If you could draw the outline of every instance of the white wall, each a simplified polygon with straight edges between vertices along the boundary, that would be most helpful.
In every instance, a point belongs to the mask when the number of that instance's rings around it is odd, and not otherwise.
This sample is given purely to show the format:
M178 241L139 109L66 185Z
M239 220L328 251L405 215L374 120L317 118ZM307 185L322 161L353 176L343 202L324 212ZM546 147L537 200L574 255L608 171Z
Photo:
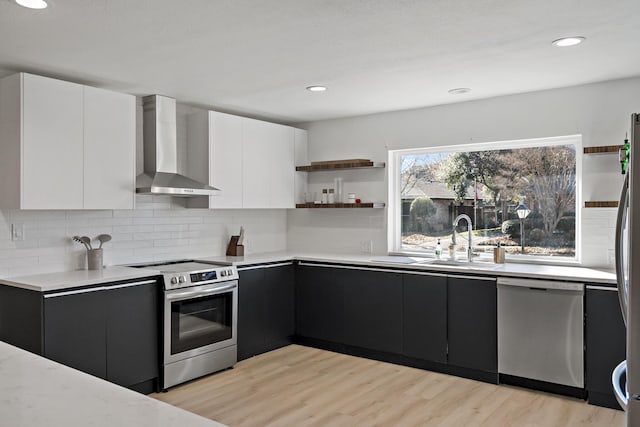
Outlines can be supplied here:
M309 132L309 159L313 161L346 158L369 158L379 161L387 161L387 149L413 148L581 134L584 146L620 144L630 127L630 114L640 110L640 78L634 78L573 87L459 103L442 106L310 123L306 126ZM373 253L386 253L386 209L382 211L368 210L343 211L339 210L297 210L288 212L288 249L360 252L361 242L373 241ZM590 266L611 266L613 251L613 228L615 224L615 209L582 209L582 264ZM582 200L617 200L622 181L615 154L610 156L583 156ZM361 182L352 182L345 176L345 193L352 187L365 200L387 200L387 168L380 177L377 171L362 172ZM313 176L309 179L313 187L331 186L333 175Z
M107 265L124 264L161 260L224 255L230 235L239 233L240 224L246 228L245 253L267 252L286 249L286 214L284 210L227 210L185 209L183 200L166 196L137 196L137 206L135 210L74 211L32 211L6 210L0 211L0 277L4 277L84 268L86 260L84 248L70 239L74 235L86 235L93 238L99 234L105 233L113 235L113 240L104 245L104 260ZM10 239L11 224L25 224L25 240L15 242Z

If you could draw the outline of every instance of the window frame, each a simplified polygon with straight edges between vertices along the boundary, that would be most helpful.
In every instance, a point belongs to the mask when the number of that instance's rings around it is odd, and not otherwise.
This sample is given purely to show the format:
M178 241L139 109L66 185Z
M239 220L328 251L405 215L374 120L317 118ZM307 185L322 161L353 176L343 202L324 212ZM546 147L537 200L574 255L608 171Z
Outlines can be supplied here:
M507 149L529 148L562 145L575 145L576 159L575 218L576 222L575 239L575 256L570 258L513 254L507 254L507 259L519 263L555 264L568 265L580 265L582 257L582 246L581 242L582 228L582 151L583 143L581 134L561 136L488 142L450 145L443 145L417 148L388 150L389 179L388 186L387 245L389 255L404 255L424 257L431 257L435 255L428 251L419 251L402 249L402 234L401 230L402 220L402 203L400 191L401 177L401 157L405 155L418 154L451 153L463 151L483 151ZM492 257L487 253L481 253L479 256L480 260L488 260Z

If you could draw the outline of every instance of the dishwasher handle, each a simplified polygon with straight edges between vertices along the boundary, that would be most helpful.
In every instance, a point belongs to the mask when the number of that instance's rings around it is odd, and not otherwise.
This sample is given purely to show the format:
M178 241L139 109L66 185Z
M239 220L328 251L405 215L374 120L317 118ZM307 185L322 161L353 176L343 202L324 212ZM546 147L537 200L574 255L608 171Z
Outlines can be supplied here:
M522 287L537 290L557 290L561 291L584 292L584 283L565 282L542 280L511 278L507 278L499 277L497 280L497 286L507 286Z

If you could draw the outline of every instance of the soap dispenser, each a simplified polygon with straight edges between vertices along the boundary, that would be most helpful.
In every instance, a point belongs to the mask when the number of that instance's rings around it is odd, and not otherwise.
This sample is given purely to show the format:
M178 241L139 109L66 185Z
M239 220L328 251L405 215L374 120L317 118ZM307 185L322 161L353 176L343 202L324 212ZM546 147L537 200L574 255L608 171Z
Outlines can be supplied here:
M440 240L441 239L437 239L437 241L435 249L435 255L437 259L440 259L442 252L442 248Z

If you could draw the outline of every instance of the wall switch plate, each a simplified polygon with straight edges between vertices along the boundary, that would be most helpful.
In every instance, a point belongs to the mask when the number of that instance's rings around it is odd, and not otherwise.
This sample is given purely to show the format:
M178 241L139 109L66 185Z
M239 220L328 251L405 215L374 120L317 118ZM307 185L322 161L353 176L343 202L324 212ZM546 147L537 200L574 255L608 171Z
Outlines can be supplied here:
M25 229L24 224L11 224L11 240L14 241L24 241L25 235Z

